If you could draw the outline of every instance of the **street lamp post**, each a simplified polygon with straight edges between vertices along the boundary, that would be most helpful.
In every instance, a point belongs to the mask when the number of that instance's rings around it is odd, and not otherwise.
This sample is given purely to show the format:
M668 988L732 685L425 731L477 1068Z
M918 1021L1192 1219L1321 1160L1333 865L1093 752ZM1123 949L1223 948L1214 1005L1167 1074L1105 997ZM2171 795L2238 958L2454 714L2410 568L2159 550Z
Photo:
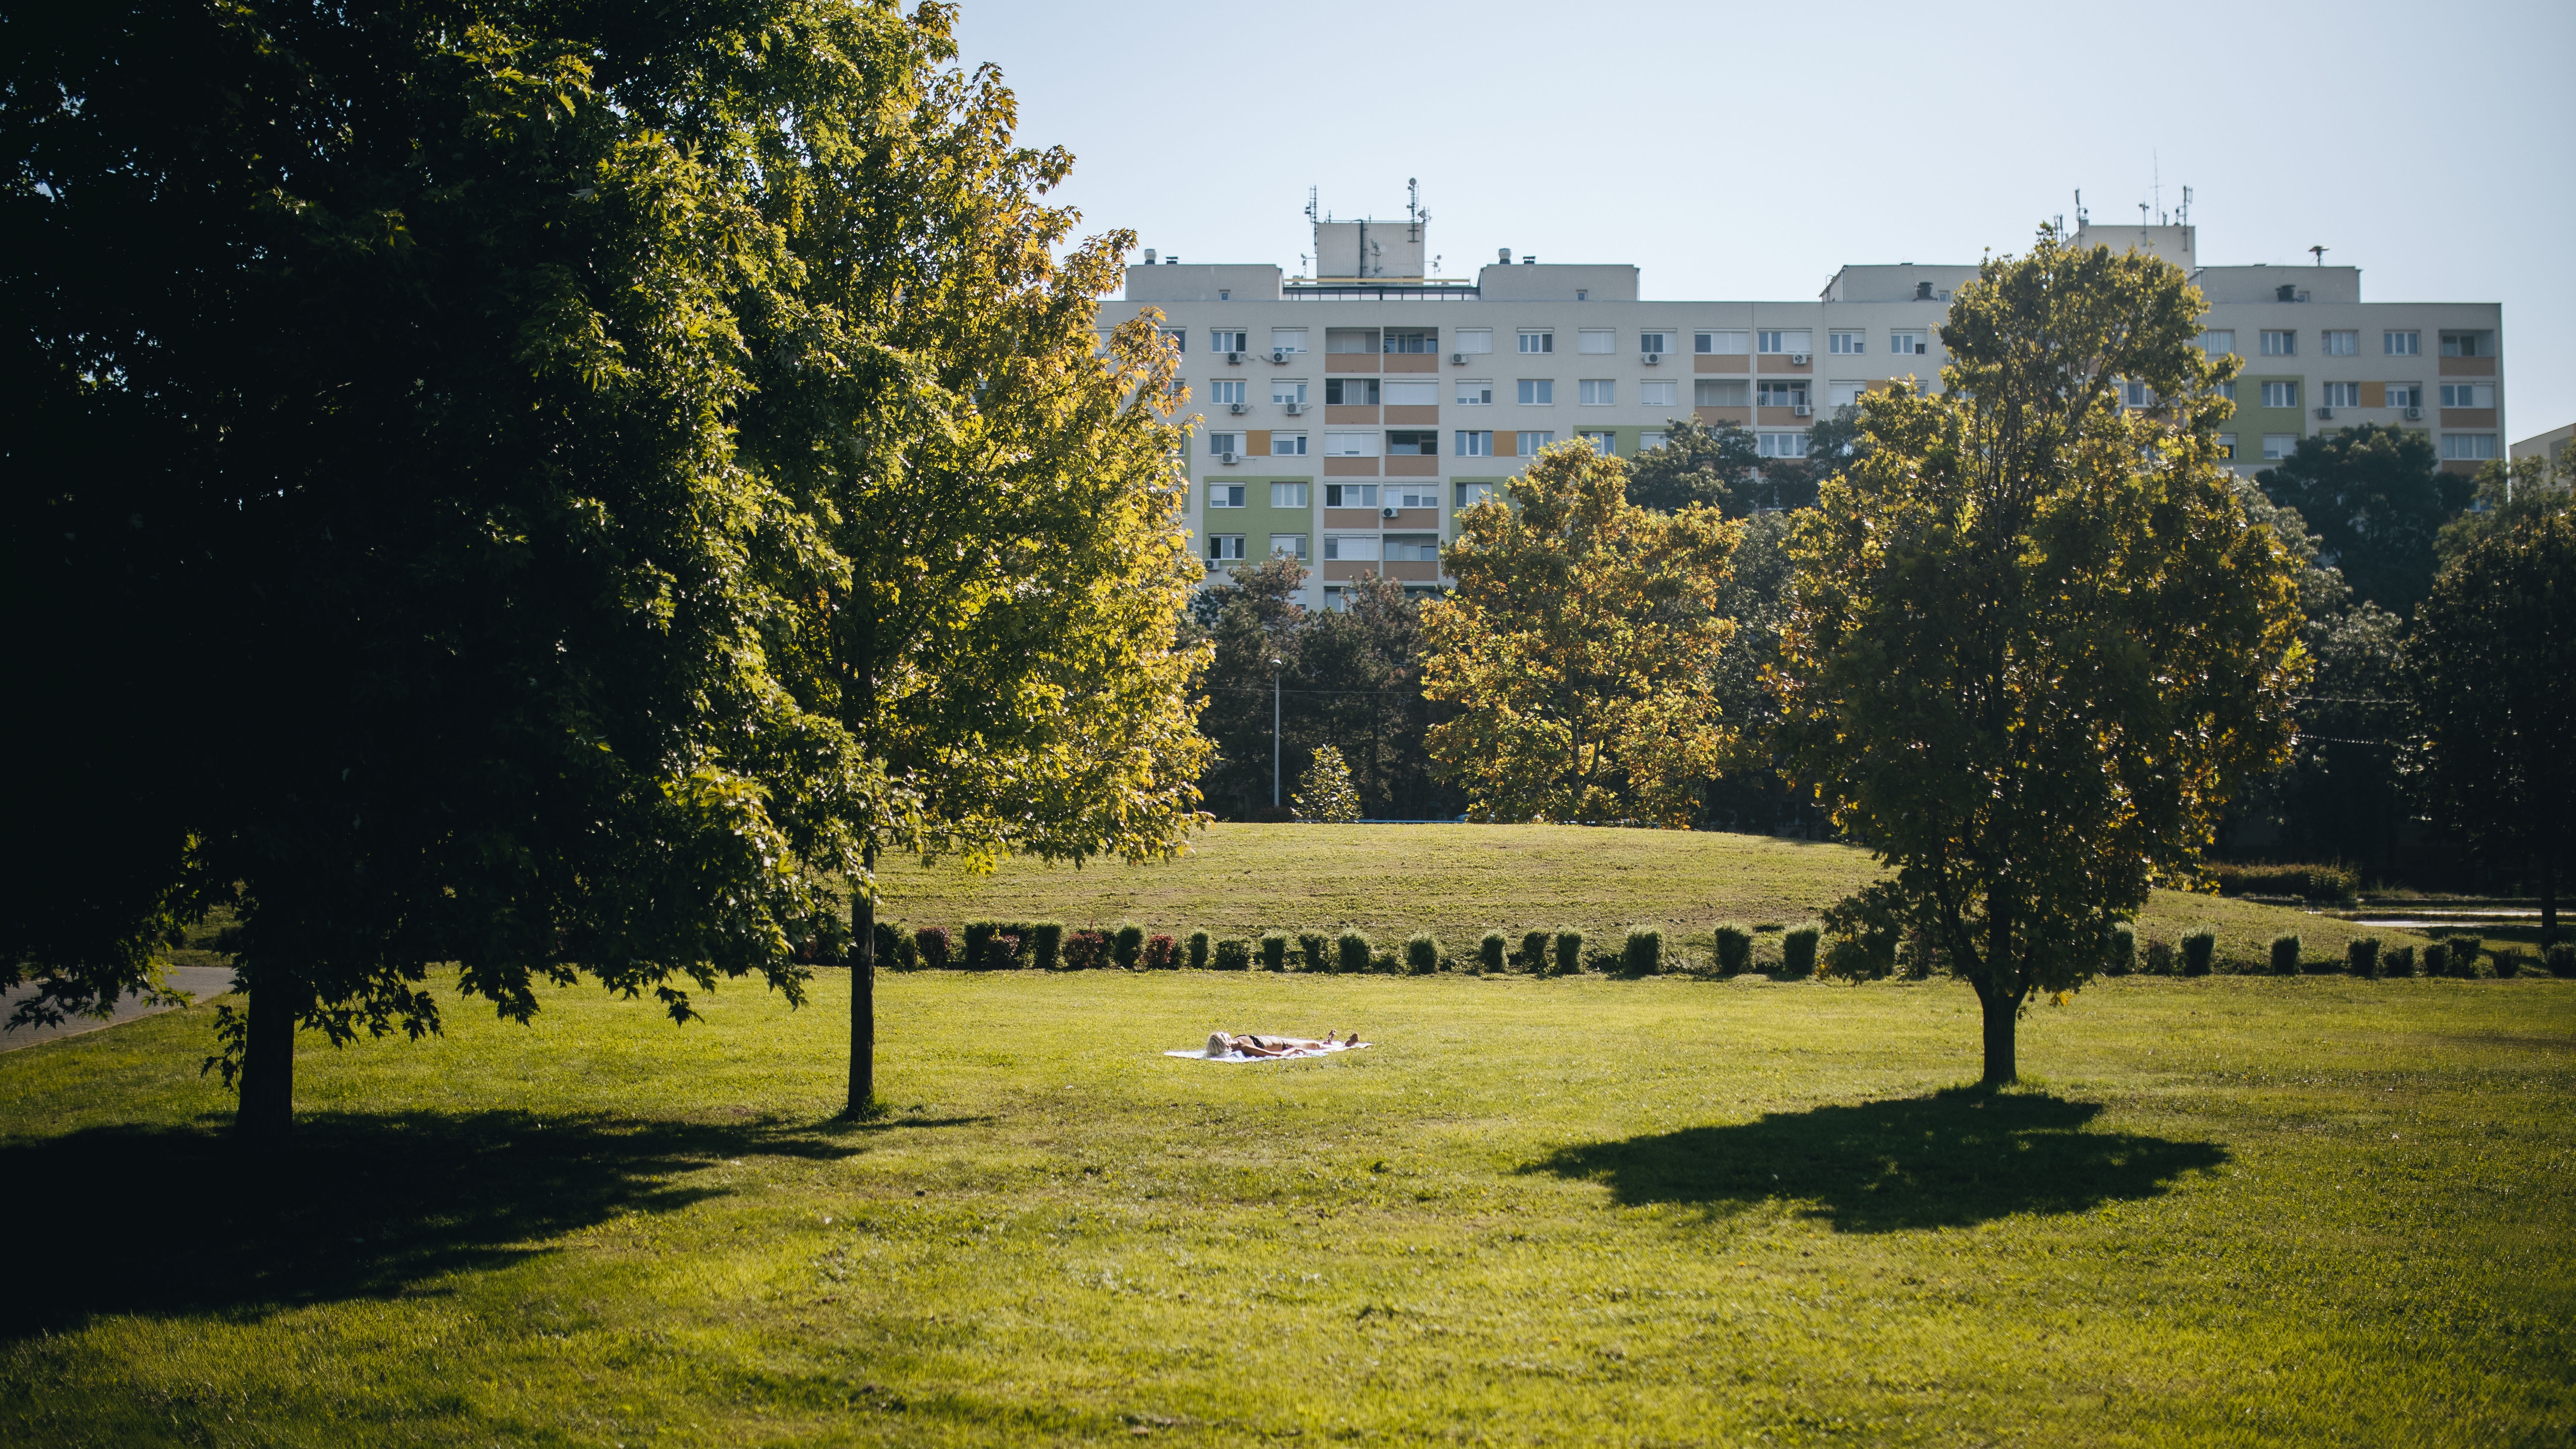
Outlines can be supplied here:
M1273 732L1274 756L1273 802L1274 812L1281 806L1281 791L1280 708L1282 659L1274 658L1270 660L1274 676L1274 709Z

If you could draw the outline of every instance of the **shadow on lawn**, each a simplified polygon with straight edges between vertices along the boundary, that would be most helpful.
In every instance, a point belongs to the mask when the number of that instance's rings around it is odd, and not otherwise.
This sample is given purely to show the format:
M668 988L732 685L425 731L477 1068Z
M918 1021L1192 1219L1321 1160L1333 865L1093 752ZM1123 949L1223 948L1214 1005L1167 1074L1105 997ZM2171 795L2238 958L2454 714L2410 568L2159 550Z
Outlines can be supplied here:
M2228 1161L2220 1145L2084 1129L2102 1108L2053 1096L1961 1088L1917 1098L1772 1114L1739 1126L1690 1128L1671 1133L1566 1148L1522 1170L1604 1182L1621 1205L1689 1204L1721 1212L1771 1199L1810 1202L1805 1214L1851 1233L1966 1225L2016 1213L2068 1213L2161 1194L2177 1176Z
M246 1150L215 1128L103 1128L0 1146L0 1175L23 1240L0 1294L0 1340L66 1326L98 1313L261 1313L295 1304L398 1295L447 1271L492 1269L548 1251L545 1240L629 1213L667 1213L728 1191L699 1174L730 1159L760 1154L832 1161L868 1150L832 1124L539 1120L514 1112L421 1113L398 1115L301 1114L292 1145L271 1154Z

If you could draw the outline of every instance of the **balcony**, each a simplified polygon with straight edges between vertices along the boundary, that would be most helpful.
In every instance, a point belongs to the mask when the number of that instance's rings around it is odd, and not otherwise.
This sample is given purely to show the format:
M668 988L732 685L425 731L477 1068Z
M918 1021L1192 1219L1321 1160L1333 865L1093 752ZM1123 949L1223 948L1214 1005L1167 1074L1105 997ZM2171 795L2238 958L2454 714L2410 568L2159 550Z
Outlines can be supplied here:
M1330 373L1376 373L1380 371L1378 354L1373 352L1361 353L1329 352L1325 355L1325 372Z
M1393 519L1383 520L1383 528L1394 532L1413 531L1436 533L1440 525L1440 510L1435 508L1400 508Z
M1324 461L1324 471L1326 477L1376 477L1380 474L1378 458L1328 457Z
M1693 358L1693 369L1695 373L1744 374L1751 372L1751 360L1748 354L1695 354Z
M1388 404L1384 410L1384 419L1387 425L1413 424L1424 425L1436 425L1439 421L1439 408L1435 405L1408 405Z
M1374 508L1336 508L1328 507L1323 510L1323 528L1330 530L1376 529L1381 523L1380 511Z
M1432 373L1438 370L1439 356L1435 353L1382 353L1379 359L1383 371L1387 373Z
M1374 405L1327 404L1325 408L1325 420L1328 425L1352 424L1375 425L1380 421L1380 408Z
M1434 477L1440 473L1440 458L1435 455L1391 455L1384 459L1386 477Z
M1767 374L1811 374L1813 370L1812 358L1805 362L1795 362L1792 357L1805 354L1772 353L1759 355L1757 371Z
M1752 409L1748 406L1695 406L1693 412L1701 422L1713 425L1723 423L1749 425L1752 421Z
M2497 424L2497 414L2494 408L2459 408L2445 407L2439 409L2439 425L2444 428L2494 428Z
M2497 375L2497 359L2493 357L2465 357L2443 356L2438 359L2440 377L2493 377Z

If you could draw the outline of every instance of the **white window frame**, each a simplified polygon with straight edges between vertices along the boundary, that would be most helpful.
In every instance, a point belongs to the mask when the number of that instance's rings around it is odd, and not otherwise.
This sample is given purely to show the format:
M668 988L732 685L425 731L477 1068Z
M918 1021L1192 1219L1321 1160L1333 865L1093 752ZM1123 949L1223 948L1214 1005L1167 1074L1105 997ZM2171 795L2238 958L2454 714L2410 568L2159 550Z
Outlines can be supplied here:
M1331 561L1381 562L1381 543L1378 535L1344 535L1326 534L1324 541L1324 560Z
M2205 354L2215 356L2233 355L2235 350L2235 330L2231 329L2205 329L2200 336L2200 345Z
M2440 384L2441 406L2447 409L2493 409L2493 383L2460 382ZM2477 400L2482 392L2484 401Z
M1759 329L1756 334L1756 352L1763 355L1812 355L1812 329L1800 328Z
M1616 349L1616 331L1612 329L1578 329L1578 355L1613 355Z
M1676 334L1666 330L1648 330L1639 332L1639 353L1660 356L1671 355Z
M1527 458L1535 456L1539 451L1555 442L1555 433L1551 430L1520 430L1516 435L1516 456Z
M2492 433L2444 433L2440 440L2441 458L2446 461L2489 461L2496 457L2496 435Z
M1493 382L1489 379L1474 379L1460 378L1453 383L1453 397L1457 406L1474 407L1488 407L1493 405Z
M1227 454L1231 454L1238 457L1247 456L1243 434L1231 431L1207 433L1208 455L1212 458Z
M1638 407L1678 407L1678 379L1645 379L1638 383Z
M1274 509L1288 509L1305 510L1311 507L1311 482L1274 482L1269 485L1270 495L1270 506Z
M1436 480L1425 479L1385 484L1381 496L1387 500L1385 505L1403 510L1420 509L1438 510L1441 506L1441 486Z
M1418 428L1387 429L1384 457L1439 457L1437 428ZM1395 437L1400 434L1427 440L1428 450L1403 453L1396 452ZM1416 443L1417 450L1423 445Z
M1211 328L1211 350L1212 354L1240 353L1249 351L1248 342L1248 332L1239 328Z
M1289 558L1301 562L1308 561L1309 534L1281 534L1275 533L1270 536L1270 556Z
M1380 389L1381 402L1387 407L1418 406L1437 407L1441 384L1436 377L1409 377L1399 376L1383 379ZM1400 403L1394 400L1393 391L1398 388L1428 391L1428 401Z
M1765 407L1812 406L1812 389L1807 379L1794 377L1782 378L1765 378L1757 381L1754 390L1755 405ZM1769 401L1766 396L1786 394L1788 401Z
M2322 356L2358 356L2358 329L2325 329L2322 334Z
M1518 329L1518 353L1530 355L1552 355L1554 336L1553 329Z
M1208 484L1207 488L1206 507L1212 510L1238 510L1248 507L1249 485L1241 484Z
M1324 456L1328 458L1376 458L1381 456L1382 440L1380 432L1374 430L1365 432L1326 432L1325 437Z
M1276 406L1303 405L1307 399L1307 380L1302 378L1273 378L1271 385L1271 403Z
M1597 455L1604 456L1615 456L1616 435L1614 431L1598 429L1577 430L1577 438L1592 445Z
M2294 380L2265 381L2261 386L2260 405L2268 409L2285 409L2296 410L2299 406L2300 383Z
M1637 452L1641 453L1665 446L1669 443L1669 434L1661 430L1645 430L1640 433Z
M2420 331L2409 329L2383 330L2383 356L2420 356Z
M1847 380L1835 380L1828 383L1828 407L1837 410L1844 406L1858 406L1868 387L1867 381Z
M2361 384L2357 382L2329 382L2323 383L2320 405L2329 408L2357 408L2361 406Z
M1273 327L1270 331L1272 350L1304 355L1308 351L1309 329L1302 327Z
M1858 355L1866 352L1866 332L1856 330L1831 330L1828 334L1828 353L1836 355Z
M2398 408L2421 407L2423 394L2421 382L2383 383L2385 406Z
M2260 351L2259 355L2269 357L2293 357L2298 355L2296 343L2297 333L2295 329L2261 329L2259 343Z
M2272 462L2283 461L2293 456L2300 438L2299 434L2264 434L2261 455L2262 461Z
M1553 379L1518 379L1516 389L1516 406L1553 406Z
M1307 434L1303 432L1282 432L1274 431L1271 436L1271 457L1307 456Z
M1325 508L1364 508L1374 510L1379 506L1378 502L1380 485L1376 483L1327 483ZM1359 495L1359 501L1353 501L1354 494ZM1340 495L1340 501L1336 501L1336 494Z
M1504 485L1491 482L1461 482L1453 485L1454 491L1453 509L1463 511L1487 501L1501 501L1505 495Z
M1493 430L1455 430L1453 455L1459 457L1493 457Z
M2237 435L2232 433L2218 434L2216 440L2223 459L2232 461L2236 458Z
M1246 383L1241 379L1211 379L1211 405L1227 405L1247 402Z
M1694 331L1694 355L1727 356L1750 356L1750 332L1745 330L1719 329L1707 329Z
M1493 331L1489 328L1466 328L1455 330L1453 334L1454 345L1452 351L1457 353L1490 355L1492 351Z
M1746 380L1738 378L1701 378L1695 380L1693 407L1750 407L1753 394L1750 384ZM1698 400L1702 388L1715 389L1741 389L1745 401L1735 402L1705 402Z
M1186 353L1186 329L1163 328L1158 330L1161 336L1170 342L1177 352Z
M1767 459L1803 459L1809 456L1809 434L1804 431L1766 431L1757 433L1757 455ZM1796 451L1786 451L1793 446Z
M1616 379L1581 379L1578 383L1578 406L1603 407L1616 406Z
M1438 534L1415 533L1386 535L1381 541L1385 553L1384 562L1440 562L1440 542ZM1412 551L1427 550L1427 555ZM1410 552L1398 553L1399 548Z
M1903 356L1928 355L1929 331L1924 329L1891 329L1889 347L1892 355Z
M1207 538L1206 559L1213 563L1230 563L1244 561L1246 556L1246 534L1209 534Z

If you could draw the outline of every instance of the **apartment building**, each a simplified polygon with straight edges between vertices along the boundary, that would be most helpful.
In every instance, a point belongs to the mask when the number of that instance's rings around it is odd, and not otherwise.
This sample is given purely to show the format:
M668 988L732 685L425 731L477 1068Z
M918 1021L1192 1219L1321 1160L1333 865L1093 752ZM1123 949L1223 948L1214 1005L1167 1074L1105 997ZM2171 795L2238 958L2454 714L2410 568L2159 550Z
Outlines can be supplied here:
M1804 458L1811 424L1875 386L1939 386L1941 319L1974 265L1848 265L1810 301L1646 301L1636 266L1546 263L1504 250L1471 281L1430 278L1419 221L1316 222L1313 280L1264 264L1187 264L1153 255L1127 271L1124 298L1102 305L1104 329L1152 307L1179 348L1200 427L1189 446L1190 519L1214 583L1232 566L1281 553L1308 564L1307 603L1330 605L1355 577L1376 572L1422 592L1443 586L1439 555L1457 512L1495 491L1543 446L1576 438L1623 458L1660 444L1676 417L1745 425L1765 458ZM2499 305L2362 302L2358 267L2201 266L2193 226L2084 226L2077 241L2151 251L2189 270L2210 300L2203 345L2244 358L2228 444L2241 471L2287 456L2301 437L2369 421L2432 432L2443 467L2468 473L2498 454L2504 414Z

